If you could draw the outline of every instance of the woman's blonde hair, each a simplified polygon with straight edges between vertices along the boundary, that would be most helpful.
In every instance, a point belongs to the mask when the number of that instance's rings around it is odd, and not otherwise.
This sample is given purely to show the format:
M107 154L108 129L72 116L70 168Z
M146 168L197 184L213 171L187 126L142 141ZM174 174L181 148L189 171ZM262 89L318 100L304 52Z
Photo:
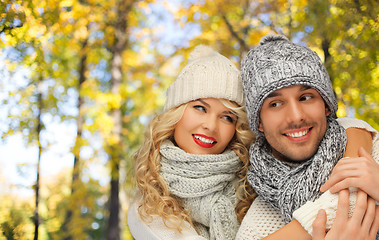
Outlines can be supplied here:
M181 231L184 221L188 222L193 226L190 214L184 207L180 199L171 194L166 183L160 174L160 170L161 166L160 162L161 156L159 150L162 143L167 139L174 141L173 136L174 130L176 125L183 115L188 103L186 103L169 110L153 118L148 127L145 133L145 139L142 145L136 154L134 158L136 162L136 181L141 194L142 200L138 210L141 217L144 221L152 221L151 216L156 215L160 216L167 227ZM242 163L242 169L235 174L239 180L240 185L237 190L237 194L239 201L236 208L236 213L239 220L242 219L255 196L254 192L246 181L246 175L250 165L249 162L248 148L255 137L248 127L246 112L244 108L233 102L224 99L220 99L223 104L237 115L236 132L228 147L237 153Z

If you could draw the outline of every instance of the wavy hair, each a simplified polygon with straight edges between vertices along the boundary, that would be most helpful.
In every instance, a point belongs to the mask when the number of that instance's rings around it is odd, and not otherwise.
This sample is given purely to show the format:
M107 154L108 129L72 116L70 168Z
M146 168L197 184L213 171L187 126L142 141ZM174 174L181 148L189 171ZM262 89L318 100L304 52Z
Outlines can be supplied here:
M160 170L161 166L160 162L161 156L159 151L162 143L166 140L174 141L173 136L174 130L176 125L183 115L188 103L186 103L169 110L153 118L146 130L145 135L145 140L135 155L134 158L136 162L136 180L142 199L138 211L142 219L147 222L152 221L151 216L156 215L161 217L166 227L175 229L180 232L186 221L193 226L190 214L184 207L182 201L177 197L171 194L165 181L160 174ZM236 152L242 162L240 171L236 173L239 183L237 190L237 196L239 201L236 207L236 213L239 220L242 219L255 196L254 192L246 180L246 175L250 165L249 160L248 149L255 136L249 128L247 122L247 118L245 109L234 102L224 99L220 99L223 104L237 115L236 131L234 136L227 147Z
M248 120L245 108L244 106L240 106L236 103L221 99L221 102L228 108L235 112L238 117L238 120L236 126L236 133L234 137L234 141L232 140L229 145L229 148L233 150L239 157L242 163L241 168L236 174L238 180L238 184L236 190L236 194L238 201L235 210L239 222L242 222L243 217L245 216L254 199L255 199L257 195L247 180L247 173L250 168L249 153L248 151L251 144L255 139L255 135L251 130L248 125Z

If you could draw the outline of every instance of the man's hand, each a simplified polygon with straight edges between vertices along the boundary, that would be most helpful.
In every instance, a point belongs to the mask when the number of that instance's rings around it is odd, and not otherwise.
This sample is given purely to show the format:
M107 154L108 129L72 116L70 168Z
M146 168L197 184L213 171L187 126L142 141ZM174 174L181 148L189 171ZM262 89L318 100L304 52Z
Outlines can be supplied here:
M367 196L365 192L359 190L357 194L357 202L353 215L350 219L348 215L349 209L349 191L346 189L339 192L338 208L336 214L336 218L330 230L326 233L325 227L327 218L324 210L320 210L316 218L313 223L313 240L354 240L358 239L363 240L375 240L379 227L379 206L376 206L375 200Z
M342 159L337 163L332 172L330 177L320 189L323 193L329 189L331 193L335 193L340 191L349 187L355 187L360 189L367 193L370 196L377 201L379 201L379 164L375 162L371 155L368 153L361 147L358 152L359 157L355 158L348 158Z

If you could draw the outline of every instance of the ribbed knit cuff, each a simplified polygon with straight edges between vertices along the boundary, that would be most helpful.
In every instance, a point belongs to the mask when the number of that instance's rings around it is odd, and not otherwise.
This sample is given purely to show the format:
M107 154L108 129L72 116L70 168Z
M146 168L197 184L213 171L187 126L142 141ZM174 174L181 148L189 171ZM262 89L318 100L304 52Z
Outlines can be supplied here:
M336 217L336 213L338 204L338 193L332 194L328 190L324 193L317 199L313 202L309 201L298 209L293 213L293 217L297 219L307 232L312 235L313 231L312 226L313 222L315 219L319 210L323 208L326 212L327 218L326 229L330 229ZM349 188L350 192L349 197L349 217L351 217L355 207L357 194L357 188Z
M328 191L323 194L317 199L313 202L309 201L298 209L293 213L293 217L297 219L308 233L311 235L313 231L312 226L313 222L315 219L319 210L324 209L327 215L327 220L326 229L330 229L336 214L338 199L338 194L332 194Z

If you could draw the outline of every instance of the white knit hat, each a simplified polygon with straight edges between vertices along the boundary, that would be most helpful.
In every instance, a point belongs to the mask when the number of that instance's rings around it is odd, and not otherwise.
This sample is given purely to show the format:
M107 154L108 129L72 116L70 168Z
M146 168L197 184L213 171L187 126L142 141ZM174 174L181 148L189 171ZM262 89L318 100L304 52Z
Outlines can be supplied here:
M240 73L234 64L227 58L207 46L199 45L193 51L190 55L188 63L180 72L175 82L172 83L168 88L166 94L167 97L164 108L165 111L185 103L202 98L221 98L233 101L242 106L243 106L244 100L242 89L242 83Z

